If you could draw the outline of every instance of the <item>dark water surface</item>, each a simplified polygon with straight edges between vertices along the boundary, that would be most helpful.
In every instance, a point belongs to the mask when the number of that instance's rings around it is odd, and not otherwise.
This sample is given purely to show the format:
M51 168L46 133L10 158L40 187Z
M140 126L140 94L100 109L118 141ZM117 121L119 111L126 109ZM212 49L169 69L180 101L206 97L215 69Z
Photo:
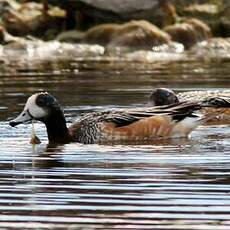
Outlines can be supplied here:
M45 129L43 125L39 123L35 125L37 134L43 143L34 147L29 144L31 125L22 125L17 128L9 127L7 120L17 115L21 110L28 96L36 92L44 90L48 91L57 97L63 106L69 123L82 113L102 109L127 106L131 107L144 104L149 93L153 87L170 87L179 91L197 89L228 89L230 85L230 62L226 61L218 62L183 61L168 63L154 63L146 65L142 63L112 63L108 61L101 62L95 61L68 63L68 70L64 69L53 71L51 67L40 71L30 69L22 70L14 74L3 71L0 77L0 219L0 229L160 229L202 229L207 230L230 229L230 140L229 125L219 126L200 127L194 131L189 139L184 139L168 141L157 141L155 145L116 145L112 146L96 145L69 144L55 148L46 148L47 141Z

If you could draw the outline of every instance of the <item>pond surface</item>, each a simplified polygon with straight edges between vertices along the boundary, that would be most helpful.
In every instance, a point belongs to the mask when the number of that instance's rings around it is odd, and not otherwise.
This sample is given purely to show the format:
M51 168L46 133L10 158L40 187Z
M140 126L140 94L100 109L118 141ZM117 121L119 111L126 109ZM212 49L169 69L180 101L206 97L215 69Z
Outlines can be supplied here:
M28 96L39 91L48 91L57 97L63 106L69 124L82 113L98 110L119 107L133 107L145 104L148 95L153 87L169 87L179 91L199 89L228 89L230 76L229 61L208 62L192 61L181 61L145 64L138 63L102 61L96 60L68 62L68 69L55 70L48 67L38 71L34 69L21 69L14 73L3 71L0 78L0 229L171 229L202 229L215 230L230 229L230 134L228 125L200 127L192 133L190 138L170 141L156 141L155 145L84 145L76 143L68 144L54 148L46 148L47 140L44 126L38 122L35 126L37 134L43 143L34 147L29 144L31 125L21 125L17 128L11 128L8 124L8 120L16 116L21 110Z

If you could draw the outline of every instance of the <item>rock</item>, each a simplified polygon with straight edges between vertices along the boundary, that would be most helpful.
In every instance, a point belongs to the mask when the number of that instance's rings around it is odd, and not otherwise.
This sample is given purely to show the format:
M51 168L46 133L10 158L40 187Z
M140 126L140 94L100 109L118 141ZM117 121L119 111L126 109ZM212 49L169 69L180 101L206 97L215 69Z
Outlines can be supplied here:
M11 9L16 10L18 10L20 8L20 4L17 2L13 0L1 0L0 3L0 15L4 14L5 12Z
M45 33L50 29L48 28L56 29L57 31L61 29L63 25L65 17L65 11L64 11L57 7L51 7L50 5L46 12L42 4L37 3L33 2L30 2L22 4L17 8L7 8L2 16L2 21L7 31L12 34L18 36L24 36L29 34L31 35L38 36L42 34L42 37L45 37Z
M187 23L178 23L173 25L165 27L164 30L166 32L171 36L172 40L183 44L187 49L189 48L197 42L196 37L196 33L193 26Z
M117 24L113 23L115 24L101 24L93 27L87 31L83 39L82 40L83 43L92 44L98 44L104 46L108 45L112 39L113 36L116 31L120 30L121 26L122 25Z
M131 47L141 49L151 49L155 46L159 46L160 45L169 43L170 39L169 35L152 24L144 20L139 20L141 21L131 21L122 25L121 26L118 30L113 33L112 39L108 46L112 47L116 46L123 47Z
M219 26L220 20L223 10L225 4L222 2L225 0L216 0L196 1L190 2L192 1L181 0L184 4L180 4L184 6L179 8L179 12L181 16L186 17L191 17L196 18L206 23L211 29L213 33L214 34L219 35ZM174 0L178 3L179 0Z
M150 23L144 20L137 21L132 21L122 24L105 24L96 26L92 28L87 31L83 40L81 41L84 43L95 44L99 44L104 46L115 47L130 47L141 49L150 49L154 46L156 46L168 43L170 39L169 35L161 30L157 27Z
M204 23L197 19L185 19L183 23L176 23L176 24L165 27L164 30L165 31L171 36L172 40L183 44L185 47L187 49L191 47L198 42L205 40L211 37L211 31L209 27Z
M214 4L207 3L205 4L192 4L186 7L185 7L184 11L187 16L191 16L199 18L202 17L202 18L205 17L209 18L212 17L219 15L220 12L219 9L218 5Z
M79 11L84 11L83 13L87 14L96 18L114 19L114 17L116 17L122 19L128 20L131 18L151 18L153 14L154 10L156 10L158 6L159 2L159 0L131 0L133 1L127 0L79 0L77 1L72 1L72 6L75 2L76 7L78 7Z
M132 20L147 20L151 22L160 27L164 25L167 25L175 22L175 8L173 4L172 5L173 0L67 0L63 1L53 0L49 0L50 3L59 5L64 8L67 12L68 18L67 16L68 26L70 23L73 29L73 21L76 20L76 24L75 28L82 29L86 29L98 24L107 23L120 23ZM77 20L73 19L77 16Z
M210 27L205 23L198 19L194 18L188 18L183 21L193 26L196 32L196 36L198 41L202 41L207 39L211 37L212 37L212 33Z
M67 0L63 1L55 0L46 0L50 3L63 7L66 11L67 16L65 21L68 29L72 28L77 28L80 30L89 28L96 24L105 23L120 23L135 19L138 20L143 19L152 22L158 26L164 26L175 22L176 11L174 5L172 4L172 0L106 0ZM44 15L44 10L38 9L37 8L43 5L41 4L29 2L21 5L17 3L20 7L11 7L11 14L6 16L11 18L16 24L20 23L25 29L21 29L20 33L28 34L29 29L28 22L24 23L25 21L24 17L32 16L36 13L37 20L34 20L40 25L45 25L45 22L41 23L39 14L42 12L43 17ZM28 8L29 4L34 7L30 7L30 12L23 10L25 15L21 16L22 12L21 8ZM7 29L13 34L18 35L15 31L19 29L14 28L13 27L11 31L8 27ZM55 17L59 16L59 18L63 16L59 9L59 12L55 14ZM49 11L47 15L53 18L53 15ZM15 0L7 0L13 2ZM28 20L31 21L32 17ZM52 8L49 6L49 10ZM34 30L32 34L34 35ZM11 15L13 12L13 16Z
M198 11L208 11L205 9L207 9L205 5L210 5L208 4L219 6L223 5L225 1L227 2L228 0L192 0L194 1L188 0L173 0L174 4L175 5L178 12L183 14L185 9L189 7L190 6L195 5L195 7L196 9L198 5L204 5L202 10L202 6L200 10L199 8Z

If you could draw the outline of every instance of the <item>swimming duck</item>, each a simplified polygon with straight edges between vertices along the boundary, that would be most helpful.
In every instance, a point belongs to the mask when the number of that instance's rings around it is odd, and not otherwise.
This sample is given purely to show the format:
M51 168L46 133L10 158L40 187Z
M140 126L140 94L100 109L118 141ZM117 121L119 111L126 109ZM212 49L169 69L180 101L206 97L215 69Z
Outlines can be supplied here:
M67 128L66 121L62 110L58 102L53 96L45 92L37 93L29 97L22 112L13 120L9 124L13 127L20 124L34 120L40 121L44 123L47 129L48 139L50 144L63 144L73 142L78 142L87 144L126 141L137 141L152 140L155 138L169 138L186 137L195 128L202 123L203 119L209 119L206 117L199 117L193 114L194 111L201 109L201 107L198 103L188 102L181 102L171 105L132 109L119 109L110 111L94 112L88 114L84 116Z
M229 109L230 101L230 91L195 91L185 92L177 94L171 90L166 88L158 88L153 90L153 91L150 95L148 101L148 106L158 106L174 104L176 102L181 102L183 101L200 103L203 107L200 111L201 113L206 114L217 114L216 116L211 119L206 120L209 123L216 122L220 124L223 123L229 123L230 121L230 107Z
M172 90L165 88L157 88L152 91L153 92L149 95L148 102L148 106L157 106L168 105L180 102L178 97Z

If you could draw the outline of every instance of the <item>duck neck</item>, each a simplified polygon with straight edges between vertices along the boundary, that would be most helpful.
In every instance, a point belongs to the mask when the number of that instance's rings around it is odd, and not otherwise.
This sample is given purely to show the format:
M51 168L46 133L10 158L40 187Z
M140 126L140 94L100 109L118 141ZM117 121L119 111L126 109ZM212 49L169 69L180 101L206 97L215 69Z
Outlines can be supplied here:
M57 110L55 111L51 111L50 115L44 122L46 126L49 142L51 144L61 144L70 143L71 141L71 137L69 133L69 131L66 125L66 121L63 113L62 110Z

